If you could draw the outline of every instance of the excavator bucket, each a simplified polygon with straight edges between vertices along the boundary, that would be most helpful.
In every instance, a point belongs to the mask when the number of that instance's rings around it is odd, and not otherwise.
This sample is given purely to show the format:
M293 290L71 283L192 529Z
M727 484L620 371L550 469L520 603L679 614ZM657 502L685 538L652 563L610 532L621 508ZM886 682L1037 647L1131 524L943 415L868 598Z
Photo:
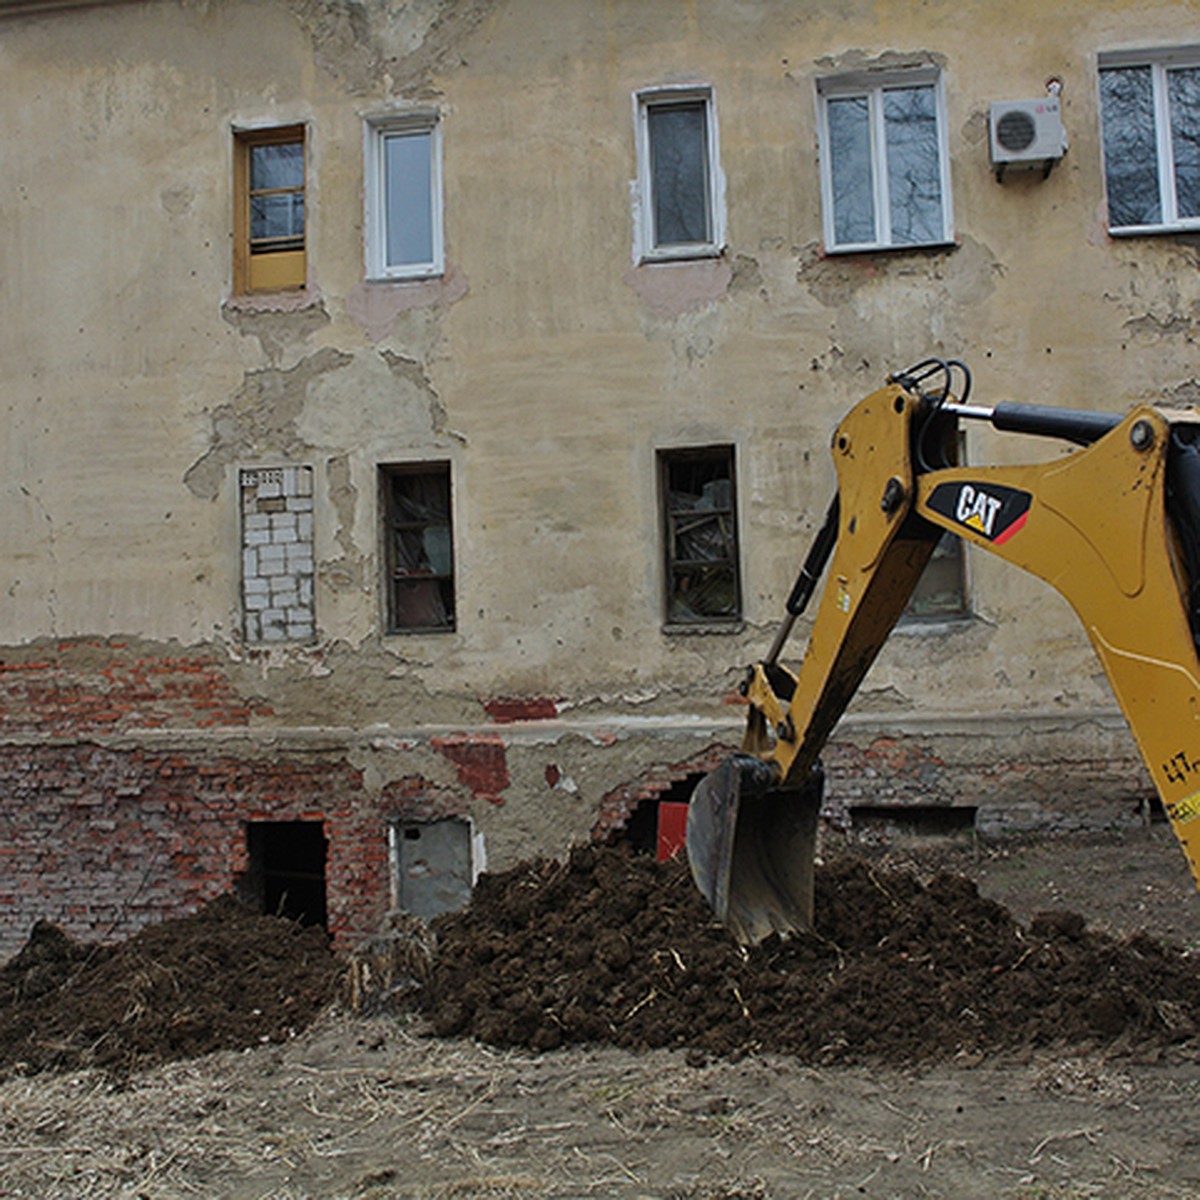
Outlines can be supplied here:
M745 755L734 755L708 774L693 792L688 809L686 843L692 876L716 915L741 943L753 944L774 933L812 929L816 838L823 779L818 766L803 787L773 787L773 773L764 761Z

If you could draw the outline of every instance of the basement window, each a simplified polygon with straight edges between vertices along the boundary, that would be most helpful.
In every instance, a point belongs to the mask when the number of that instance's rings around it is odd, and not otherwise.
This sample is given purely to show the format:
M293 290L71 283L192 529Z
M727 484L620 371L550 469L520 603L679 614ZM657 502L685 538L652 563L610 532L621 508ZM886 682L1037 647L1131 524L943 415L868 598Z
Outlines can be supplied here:
M975 830L977 810L976 806L918 805L852 805L850 812L852 833L863 840L936 837L945 838L970 837Z
M327 926L326 897L326 867L328 846L322 821L248 822L246 829L249 870L241 882L241 891L248 901L262 913L285 917L306 925Z
M385 557L388 633L452 631L455 627L455 586L451 504L451 480L449 463L424 463L416 465L392 465L379 468L385 528Z
M664 531L666 594L666 620L669 625L726 624L742 620L733 446L662 450L658 456Z
M304 126L299 125L263 130L236 132L234 144L234 289L240 293L304 288L306 281L306 179Z

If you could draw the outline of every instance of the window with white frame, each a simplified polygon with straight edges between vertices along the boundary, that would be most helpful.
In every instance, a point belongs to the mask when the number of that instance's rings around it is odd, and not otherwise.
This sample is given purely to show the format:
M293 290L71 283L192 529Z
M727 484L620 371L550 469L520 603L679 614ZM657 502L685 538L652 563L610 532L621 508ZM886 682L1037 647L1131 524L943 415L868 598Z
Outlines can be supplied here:
M818 81L820 160L825 242L827 251L840 252L945 244L953 240L944 100L940 74L930 69L885 75L832 77Z
M366 129L366 266L368 278L384 280L433 277L442 274L444 265L442 219L440 126L435 116L426 114L368 121Z
M1101 55L1099 75L1103 150L1109 230L1121 234L1200 228L1200 46L1153 53L1142 52Z
M710 88L679 88L641 92L637 95L638 211L635 251L639 260L705 257L719 254L725 245L723 192L713 94Z

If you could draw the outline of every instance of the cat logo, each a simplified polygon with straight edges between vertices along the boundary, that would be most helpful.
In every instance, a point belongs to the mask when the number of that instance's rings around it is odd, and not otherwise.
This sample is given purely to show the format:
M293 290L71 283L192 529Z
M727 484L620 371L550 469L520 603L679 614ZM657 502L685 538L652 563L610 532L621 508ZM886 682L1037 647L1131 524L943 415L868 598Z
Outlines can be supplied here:
M969 484L964 484L961 488L956 509L956 517L961 523L988 538L992 536L995 517L1002 504L1001 499Z
M943 483L935 488L928 502L929 509L1000 546L1024 528L1033 499L1029 493L999 484L961 481Z

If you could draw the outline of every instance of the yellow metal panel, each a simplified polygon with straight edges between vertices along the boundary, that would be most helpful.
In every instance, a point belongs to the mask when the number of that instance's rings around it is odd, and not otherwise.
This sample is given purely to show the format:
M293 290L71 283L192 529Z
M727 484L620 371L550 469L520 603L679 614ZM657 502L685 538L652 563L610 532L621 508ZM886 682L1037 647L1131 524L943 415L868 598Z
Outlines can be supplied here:
M255 291L294 289L304 287L306 279L306 254L304 250L249 255L249 267L248 290Z
M1156 410L1140 407L1107 436L1063 461L1034 467L957 469L927 473L919 482L917 509L924 517L1047 581L1067 600L1078 615L1103 666L1198 882L1200 878L1200 668L1175 565L1165 497L1168 419ZM1014 536L995 541L928 506L934 490L956 484L981 490L988 486L1021 489L1032 496L1027 518Z

